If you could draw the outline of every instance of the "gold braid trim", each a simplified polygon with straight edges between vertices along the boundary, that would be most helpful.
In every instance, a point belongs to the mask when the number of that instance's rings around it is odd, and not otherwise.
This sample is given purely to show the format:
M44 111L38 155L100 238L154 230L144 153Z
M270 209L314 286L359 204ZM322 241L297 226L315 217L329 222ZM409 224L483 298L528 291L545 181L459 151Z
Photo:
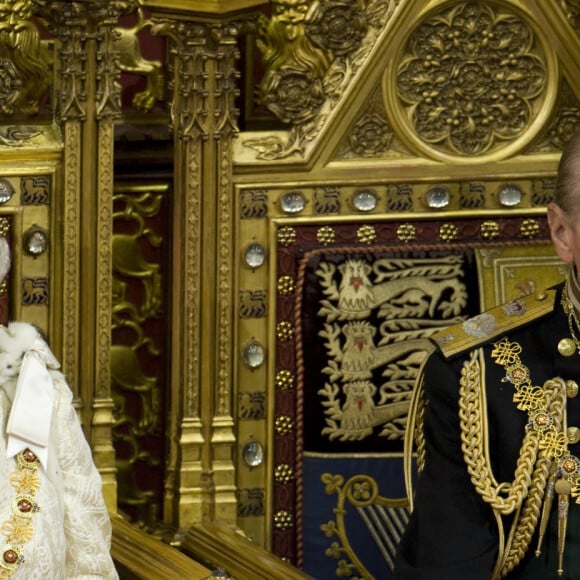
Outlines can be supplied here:
M531 487L522 513L513 521L508 552L501 568L501 576L504 577L516 567L524 556L530 544L532 537L537 526L552 461L547 455L547 451L542 449L533 474ZM554 426L557 430L561 429L566 402L566 386L564 381L558 377L545 382L543 386L549 411L554 419Z
M406 494L410 510L413 511L413 501L414 497L413 486L413 475L412 463L415 446L417 449L417 468L419 473L423 470L425 462L425 445L423 428L424 418L424 411L426 404L426 398L423 386L424 375L421 368L419 373L417 382L412 394L407 419L407 423L405 431L404 448L404 474Z
M530 544L539 519L543 499L549 472L550 460L546 458L540 458L537 464L532 477L532 484L522 512L518 514L514 519L510 536L508 543L508 548L500 570L501 577L504 577L516 567L524 556Z
M529 429L525 434L516 467L514 481L510 484L505 483L498 485L494 480L486 457L482 421L480 394L482 390L481 381L481 370L477 358L479 351L472 351L469 360L464 363L461 373L459 396L459 413L463 456L472 482L478 494L489 504L502 515L509 515L521 506L528 493L533 469L536 462L540 438L537 432ZM499 495L507 493L506 498Z
M500 560L495 567L499 574L494 574L493 578L504 577L516 567L524 556L529 546L538 522L552 460L547 456L548 452L544 449L538 452L542 434L532 429L528 429L524 436L512 483L496 484L485 451L482 404L481 397L485 395L481 383L481 370L478 360L478 351L472 351L469 360L464 363L461 374L459 398L459 409L462 449L470 478L477 492L493 508L499 526L502 522L498 515L508 515L516 512L511 528L506 548L500 551ZM555 378L544 382L543 389L547 408L554 420L554 428L560 431L566 402L566 384L561 378Z
M426 453L424 431L424 419L426 404L426 397L423 389L421 389L420 397L415 420L416 423L415 428L416 458L418 474L424 470Z
M11 578L20 565L25 561L23 552L26 544L33 536L34 531L33 522L33 516L41 510L36 501L36 494L40 486L40 479L38 473L40 462L32 451L26 449L16 455L17 468L11 473L10 482L16 491L16 495L12 502L12 513L10 518L2 524L0 530L7 540L0 554L0 578Z

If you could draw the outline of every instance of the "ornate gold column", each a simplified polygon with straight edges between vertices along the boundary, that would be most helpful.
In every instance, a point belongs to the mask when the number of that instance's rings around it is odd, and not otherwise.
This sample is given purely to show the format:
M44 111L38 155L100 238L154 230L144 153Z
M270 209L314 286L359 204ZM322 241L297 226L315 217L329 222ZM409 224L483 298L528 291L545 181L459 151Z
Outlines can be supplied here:
M227 523L236 523L235 470L234 457L236 441L233 412L233 305L234 193L232 183L232 142L237 132L237 112L234 102L236 93L239 21L233 20L257 2L229 1L227 9L215 2L197 2L194 10L188 7L192 3L159 1L147 3L159 33L166 34L171 38L173 75L171 111L175 148L174 189L174 233L171 395L171 440L165 511L166 520L184 528L196 521L218 519Z
M111 253L113 168L113 130L115 121L120 115L120 96L116 80L119 74L114 45L114 28L117 24L123 2L111 3L105 0L90 2L54 2L50 4L50 16L54 34L59 39L58 112L64 141L62 194L57 205L62 250L58 255L56 267L62 300L53 310L55 339L62 352L63 366L81 406L81 416L94 451L94 458L103 479L104 493L110 509L116 509L115 457L112 442L113 404L110 394L110 347L112 279Z

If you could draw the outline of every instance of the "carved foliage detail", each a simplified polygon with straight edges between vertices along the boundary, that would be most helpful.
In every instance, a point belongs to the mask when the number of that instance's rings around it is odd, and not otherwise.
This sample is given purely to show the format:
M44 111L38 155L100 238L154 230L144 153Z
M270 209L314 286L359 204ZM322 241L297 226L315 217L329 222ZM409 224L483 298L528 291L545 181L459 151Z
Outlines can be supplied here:
M498 147L502 141L515 139L523 133L534 119L534 113L544 97L547 68L544 55L530 26L517 15L498 10L488 4L471 2L458 4L429 18L414 31L407 44L407 51L397 67L397 87L400 103L406 111L409 123L421 140L448 153L463 155L480 155Z
M363 63L398 0L372 0L368 2L345 0L272 0L272 19L262 18L258 27L257 44L263 56L265 72L260 88L260 95L265 105L281 120L294 128L287 143L277 137L247 140L243 145L255 150L261 159L283 158L304 153L306 142L314 140L326 121L329 111L336 106L346 87Z
M161 509L161 500L150 490L155 488L153 473L157 474L161 460L157 455L155 441L161 430L163 404L159 379L150 369L160 367L160 349L153 336L153 329L162 309L161 276L159 264L148 260L145 255L146 250L160 247L163 241L151 222L158 215L163 200L161 195L147 192L142 194L120 193L114 196L116 210L113 215L116 232L113 237L112 255L113 259L113 314L112 321L113 343L110 348L112 396L115 403L115 422L113 435L117 454L116 465L118 470L119 502L126 509L137 509L135 516L142 524L153 525ZM138 481L137 472L151 476Z

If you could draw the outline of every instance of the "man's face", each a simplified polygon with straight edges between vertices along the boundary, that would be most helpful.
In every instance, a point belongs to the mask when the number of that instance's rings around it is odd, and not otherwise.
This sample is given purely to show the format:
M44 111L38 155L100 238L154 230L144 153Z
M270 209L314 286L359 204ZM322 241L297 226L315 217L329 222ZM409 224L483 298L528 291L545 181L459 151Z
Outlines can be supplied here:
M574 264L578 273L580 273L580 214L576 214L572 216L565 213L559 206L554 203L550 203L547 209L547 213L551 236L556 251L559 257L567 264Z

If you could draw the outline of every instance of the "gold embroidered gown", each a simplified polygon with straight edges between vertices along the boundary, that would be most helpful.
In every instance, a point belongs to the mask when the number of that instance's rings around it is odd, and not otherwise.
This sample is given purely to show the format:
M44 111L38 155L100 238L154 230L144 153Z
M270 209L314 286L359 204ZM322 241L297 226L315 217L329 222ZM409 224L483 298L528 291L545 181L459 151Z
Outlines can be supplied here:
M49 580L95 578L118 579L110 554L111 525L101 491L101 479L93 463L91 451L82 431L76 412L72 405L72 394L62 375L52 370L51 374L56 394L51 424L47 470L31 455L25 460L22 456L7 458L6 437L0 437L0 577L27 580ZM15 386L15 381L0 387L0 425L4 434Z

